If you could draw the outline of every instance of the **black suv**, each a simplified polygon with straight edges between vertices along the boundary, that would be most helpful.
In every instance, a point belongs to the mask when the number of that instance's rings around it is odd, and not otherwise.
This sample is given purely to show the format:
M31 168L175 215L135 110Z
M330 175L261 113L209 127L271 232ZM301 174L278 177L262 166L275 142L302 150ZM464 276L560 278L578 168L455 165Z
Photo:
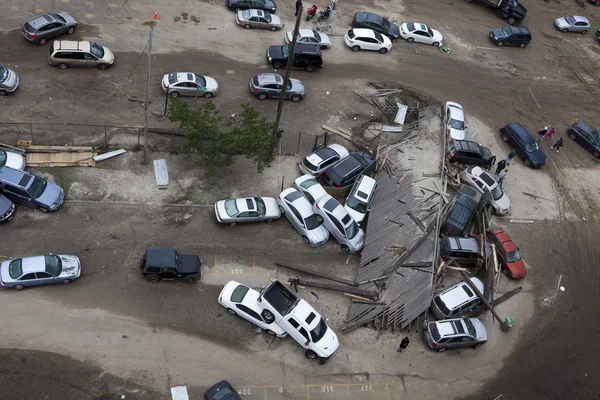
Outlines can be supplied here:
M308 44L296 43L293 59L293 69L303 69L308 72L312 72L317 68L322 68L323 61L320 47L315 44ZM273 68L280 69L287 66L288 57L291 48L291 44L287 44L285 45L273 45L268 48L266 54L268 61Z
M489 35L491 40L498 46L509 45L518 46L523 48L531 42L531 34L528 28L524 27L512 26L508 26L503 28L497 28L492 30Z
M472 187L465 185L461 185L457 194L450 205L449 211L444 218L440 230L443 235L460 236L464 234L471 219L472 218L481 199L481 195Z
M142 277L153 283L163 280L171 280L182 279L187 283L194 284L201 278L201 269L202 261L198 256L192 255L180 254L176 249L170 248L148 248L140 261L140 266Z
M453 163L461 163L467 165L479 166L488 169L495 163L495 158L492 154L489 149L475 142L471 141L457 140L455 139L450 141L449 146L449 161Z
M373 30L387 36L391 39L397 39L400 35L400 31L398 26L390 22L385 18L379 15L367 12L356 12L352 22L352 26L358 28L364 28Z
M569 137L579 143L585 148L592 153L595 158L600 158L600 135L598 131L594 128L588 124L584 122L579 122L571 125L568 129L568 133Z
M367 151L353 153L342 159L336 163L322 175L320 179L321 183L327 186L343 187L353 184L356 179L361 175L367 175L375 169L376 163L374 157Z

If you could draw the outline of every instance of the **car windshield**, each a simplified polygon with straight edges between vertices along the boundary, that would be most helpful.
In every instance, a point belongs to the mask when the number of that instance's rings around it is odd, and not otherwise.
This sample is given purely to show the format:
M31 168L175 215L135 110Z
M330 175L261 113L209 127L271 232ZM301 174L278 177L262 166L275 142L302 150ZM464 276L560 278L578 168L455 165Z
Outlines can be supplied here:
M237 397L237 394L232 391L229 387L223 387L219 390L213 395L211 400L221 400L232 399Z
M353 30L352 29L348 31L347 34L350 39L354 39L355 35Z
M575 18L572 16L567 16L569 17L565 17L566 22L570 25L574 25L576 21L575 22Z
M16 279L22 275L22 259L18 259L10 262L9 267L9 274L12 279Z
M511 36L512 33L510 27L505 27L501 29L503 30L502 31L505 36Z
M260 6L264 6L265 4L265 0L255 0L256 4Z
M466 326L469 333L472 337L477 337L476 330L473 324L469 319L465 319L464 321Z
M95 56L101 59L102 58L104 57L104 50L102 46L100 46L93 42L90 42L90 52Z
M315 343L319 342L323 337L325 334L327 330L327 325L324 319L322 317L318 325L310 332L312 340Z
M432 29L427 26L426 25L426 29L430 36L433 37L434 35Z
M385 19L383 19L381 24L384 30L388 31L389 30L391 25L389 21Z
M201 87L206 87L206 79L202 76L198 74L195 74L195 79L197 84Z
M383 36L379 33L378 32L374 32L374 35L377 40L382 43L383 42L384 42Z
M347 228L346 231L347 236L349 239L353 239L358 234L359 230L359 228L357 224L353 219L351 223Z
M434 297L434 301L436 305L439 309L443 315L448 316L450 313L450 311L446 305L439 296Z
M48 256L44 256L45 260L45 268L46 272L47 272L55 276L56 276L60 275L62 268L62 263L59 257L54 255L50 255Z
M518 1L516 0L511 0L513 1L509 1L509 6L512 8L517 8L518 6Z
M243 11L242 12L242 17L247 20L251 17L251 12L249 10L245 10Z
M456 120L451 118L449 122L450 127L453 129L460 130L464 130L464 121L462 121Z
M305 219L306 229L309 230L313 230L320 226L322 223L322 219L317 218L315 214L313 214Z
M7 153L3 151L0 151L0 167L2 167L6 164L7 158Z
M321 40L322 40L320 35L317 31L313 29L313 34L317 41L321 42Z
M7 79L8 75L8 69L3 66L0 65L0 82L3 82Z
M265 20L269 23L273 20L272 19L271 15L267 12L265 12L264 15Z
M172 74L168 74L168 80L170 84L173 84L177 82L177 74L175 73L170 73Z
M288 79L286 87L286 90L288 90L292 89L292 83L290 79Z
M360 213L365 214L367 211L367 205L365 202L361 201L354 196L352 196L346 200L346 206L347 206L356 211Z
M257 209L258 211L261 215L265 215L266 213L266 207L264 202L262 198L258 198L258 196L255 200L257 205Z
M51 15L56 19L61 22L66 23L66 21L61 15L53 13L54 14L49 14Z
M44 191L47 185L47 181L39 177L35 176L31 185L28 190L31 195L36 199L40 197Z
M491 192L492 197L494 200L498 200L503 196L503 192L500 186L501 185L497 185Z
M437 327L437 324L433 323L432 323L430 324L429 325L429 330L432 337L435 342L438 342L441 338L439 331Z
M288 44L282 46L282 51L283 57L287 58L289 55L290 49L290 45Z
M525 149L527 152L531 153L536 151L539 150L539 147L537 142L535 141L532 143L526 144Z
M230 301L237 303L241 303L249 290L249 287L239 284L234 290L231 295Z
M510 263L513 263L519 261L521 258L518 249L511 252L507 253L506 261Z
M236 200L232 199L225 201L225 209L226 213L230 216L234 216L238 214L238 212L239 212L236 204Z

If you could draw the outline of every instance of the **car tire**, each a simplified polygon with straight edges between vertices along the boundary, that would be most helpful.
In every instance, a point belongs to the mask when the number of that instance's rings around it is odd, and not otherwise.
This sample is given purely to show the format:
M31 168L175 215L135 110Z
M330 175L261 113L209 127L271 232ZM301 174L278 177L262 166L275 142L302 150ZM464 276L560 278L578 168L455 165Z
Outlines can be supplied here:
M259 100L265 100L267 98L267 94L265 93L259 93L257 96Z
M230 308L227 308L227 311L232 315L237 315L236 311Z
M526 167L531 167L531 161L529 159L525 159L524 163Z
M380 54L384 54L387 53L388 49L387 51L387 48L382 48L378 51Z
M341 245L342 250L347 253L351 252L350 251L349 247L347 245L343 244L344 245Z
M59 281L64 284L69 284L73 281L69 279L67 279Z
M38 43L41 45L44 45L47 41L47 39L45 38L41 38L43 39L40 39Z
M305 67L305 71L308 72L313 72L315 69L315 67L311 65L308 65Z
M356 45L351 48L353 52L356 52L360 50L360 46Z
M58 66L59 68L64 70L68 68L68 64L64 63L59 63Z
M272 67L276 69L281 69L283 66L281 62L280 62L277 61L272 63Z
M522 43L518 46L521 48L525 48L526 47L526 43Z
M159 275L154 274L146 276L146 279L148 282L155 283L159 282L161 280L161 276Z
M324 45L319 47L321 48L319 49L324 50L328 48L329 47Z
M2 90L0 90L0 96L5 96L9 94L5 91L3 90Z
M569 133L569 138L573 139L571 140L576 140L576 135L573 133Z
M600 152L596 151L595 152L594 150L593 155L595 158L600 158Z
M108 65L106 64L99 64L97 68L100 70L106 70L108 67Z
M209 92L207 92L204 94L204 98L209 99L213 97L213 94Z
M314 359L318 358L317 354L314 351L310 350L306 350L305 355L306 358L309 359Z
M24 285L18 284L20 285L16 285L13 287L17 290L21 290L24 289Z
M265 221L268 223L270 223L274 221L274 218L271 218Z
M48 213L49 211L48 209L40 206L36 208L38 209L38 210L43 213Z
M186 278L184 281L185 283L190 284L196 284L198 280L198 279L194 277L189 277L191 278Z
M502 135L502 140L507 143L508 143L509 139L509 137L505 134Z
M564 33L567 33L569 31L567 30L569 29L566 28L562 29L563 34Z
M503 42L499 41L498 43L497 41L497 46L500 47L504 46L503 45Z
M245 27L243 28L247 29L251 29L251 25L249 24L247 24L243 26Z
M435 42L431 44L435 47L440 47L441 43L440 45L440 42Z
M274 337L278 335L273 331L271 330L266 330L266 333L269 335Z
M283 215L284 213L285 215L285 211L282 206L279 206L280 213Z
M274 26L275 27L271 27L270 29L273 33L274 32L278 30L278 28Z
M502 273L506 276L510 275L509 274L508 269L504 267L502 268L501 269Z
M73 28L72 26L67 32L67 34L73 34L75 30L74 26Z
M437 349L437 352L445 352L447 349L447 347L444 347Z
M179 92L175 91L174 91L170 93L171 96L175 98L179 97Z
M407 42L411 43L414 42L414 38L410 37L408 39L407 37Z
M516 19L513 17L509 17L507 20L507 21L509 24L510 25L515 25L516 23Z
M234 226L237 225L237 222L233 222L229 223L230 226Z
M309 245L310 245L310 241L309 241L308 237L303 235L302 238L305 243Z
M298 102L303 98L299 95L292 95L294 96L290 96L292 97L290 98L292 102Z
M586 34L587 32L587 30L583 30L582 32L581 30L581 34Z

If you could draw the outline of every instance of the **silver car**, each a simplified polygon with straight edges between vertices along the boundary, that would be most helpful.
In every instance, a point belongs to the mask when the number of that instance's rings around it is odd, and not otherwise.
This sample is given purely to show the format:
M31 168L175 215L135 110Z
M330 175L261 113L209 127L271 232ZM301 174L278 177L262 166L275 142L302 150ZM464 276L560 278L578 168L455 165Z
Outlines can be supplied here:
M223 223L227 223L233 226L239 223L265 221L270 222L280 218L281 214L277 203L275 199L270 197L250 197L246 198L223 200L216 202L214 208L217 221Z
M301 192L311 205L313 205L325 195L328 194L327 193L321 184L316 180L312 174L306 174L294 180L294 186L297 190Z
M183 96L202 96L206 98L210 98L217 95L219 91L219 86L216 80L210 77L196 73L188 72L181 72L177 73L170 73L163 76L162 83L163 92L167 93L174 97Z
M0 66L0 95L5 95L16 91L19 85L19 78L17 74L13 71L1 65Z
M300 192L293 188L287 188L278 196L277 200L281 213L285 215L300 234L303 240L312 247L318 247L325 243L329 238L329 232L323 224L323 220L321 216L315 214L310 203Z
M11 260L4 261L0 266L0 285L3 287L13 287L18 290L20 290L27 286L33 286L57 283L67 284L79 278L81 273L81 265L78 257L71 255L51 255L27 257Z
M314 44L318 45L322 49L326 49L331 47L331 41L328 35L322 32L318 32L314 29L299 29L298 35L296 41L298 43ZM288 44L292 42L293 35L293 31L286 32L285 41Z
M476 347L487 342L487 334L485 326L478 319L472 318L458 318L431 322L425 322L424 331L426 341L431 348L439 352L445 351L449 348L470 347Z
M77 22L70 14L64 13L47 13L35 17L31 19L22 26L22 35L29 41L43 45L47 42L47 40L65 33L72 34L77 27Z
M283 87L284 78L281 75L272 73L264 73L255 76L250 80L249 85L250 92L261 100L268 98L280 98ZM306 94L304 86L300 80L290 78L287 84L285 98L295 102L300 101Z
M256 28L263 29L268 29L272 31L276 31L284 27L281 18L266 11L254 9L250 9L246 10L238 10L236 13L236 23L246 29Z
M313 208L315 212L323 218L323 222L325 226L340 244L341 248L345 251L351 254L356 254L362 250L364 243L364 232L340 203L334 198L331 195L327 194L314 204Z
M587 18L580 16L569 16L556 19L554 24L557 29L563 32L579 32L583 34L587 33L587 31L591 29L591 25Z

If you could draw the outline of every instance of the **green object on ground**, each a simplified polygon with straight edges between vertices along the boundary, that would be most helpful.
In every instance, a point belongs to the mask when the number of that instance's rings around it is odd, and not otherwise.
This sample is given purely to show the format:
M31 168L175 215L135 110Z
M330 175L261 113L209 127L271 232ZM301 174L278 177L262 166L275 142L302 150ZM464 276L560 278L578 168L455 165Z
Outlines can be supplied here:
M516 323L514 319L511 317L507 317L503 324L502 323L501 329L505 332L509 331L515 324Z
M442 51L444 51L444 52L449 54L451 53L451 49L448 47L442 47Z

